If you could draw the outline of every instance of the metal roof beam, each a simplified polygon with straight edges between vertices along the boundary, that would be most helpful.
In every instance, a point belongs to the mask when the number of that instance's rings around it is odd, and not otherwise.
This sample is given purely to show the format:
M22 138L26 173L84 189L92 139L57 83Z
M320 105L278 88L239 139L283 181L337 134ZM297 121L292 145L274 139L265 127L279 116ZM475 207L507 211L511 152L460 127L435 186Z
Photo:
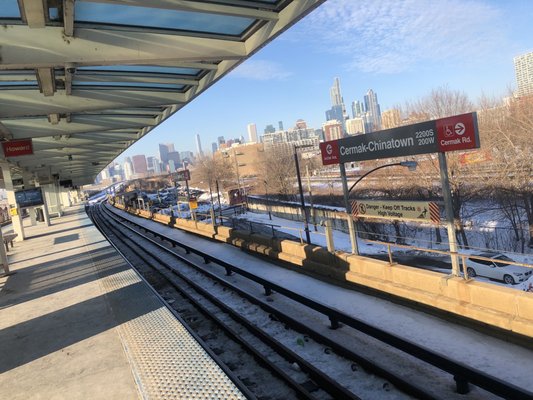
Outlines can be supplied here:
M64 32L65 36L69 37L73 36L74 30L74 0L63 0L63 14Z
M107 109L149 106L161 106L178 103L185 103L187 99L186 94L169 92L122 90L101 90L79 89L73 91L72 95L67 96L64 91L59 91L52 97L45 98L36 90L2 90L0 98L0 120L4 117L44 116L53 113L63 114L107 110Z
M80 71L76 73L76 79L85 82L117 82L140 83L146 84L148 83L181 85L194 86L198 86L198 80L192 79L174 78L168 73L166 77L164 74L151 74L147 73L145 74L122 72L110 74L105 71L94 72Z
M19 7L21 15L23 19L27 24L29 28L44 28L46 25L46 19L47 9L45 6L45 0L19 0Z
M134 117L130 118L109 118L97 116L93 117L86 117L74 118L71 123L67 123L64 119L59 120L55 123L45 118L38 118L15 120L6 120L5 125L11 132L13 136L17 138L34 137L50 137L86 133L112 131L116 132L119 129L133 129L137 131L146 126L152 126L156 124L153 118ZM51 114L57 116L58 114Z
M55 76L53 68L38 68L36 71L37 80L39 84L39 88L41 92L46 96L53 96L55 91Z
M92 2L103 3L110 3L131 6L135 6L174 10L224 15L264 20L277 20L278 16L276 12L272 11L266 10L266 5L261 5L261 8L241 7L233 5L217 4L207 2L184 0L151 0L148 2L145 0L91 0Z
M103 29L76 28L76 37L69 39L69 45L65 45L62 27L49 27L37 35L24 25L8 25L0 37L0 56L2 60L0 69L46 68L63 67L67 63L73 63L80 66L128 64L158 65L163 62L216 61L223 59L240 59L246 56L244 43L236 41L154 33L136 32L123 32Z

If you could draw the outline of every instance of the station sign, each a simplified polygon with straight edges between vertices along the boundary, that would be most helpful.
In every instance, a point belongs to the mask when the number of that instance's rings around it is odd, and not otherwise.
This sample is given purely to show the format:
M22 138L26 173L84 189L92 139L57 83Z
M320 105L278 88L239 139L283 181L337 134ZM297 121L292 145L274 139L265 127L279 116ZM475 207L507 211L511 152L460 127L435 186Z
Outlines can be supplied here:
M183 170L176 171L176 176L177 176L176 180L179 181L186 181L190 180L190 171L187 169Z
M427 222L436 224L440 224L440 210L439 205L435 202L407 201L395 201L353 200L351 206L352 214L354 218L374 218L392 220L402 220L422 222Z
M326 142L320 144L322 159L324 165L376 159L400 157L404 156L480 148L479 138L476 112L414 124Z
M2 142L2 145L5 157L11 157L27 155L33 155L32 139L13 140L5 142Z

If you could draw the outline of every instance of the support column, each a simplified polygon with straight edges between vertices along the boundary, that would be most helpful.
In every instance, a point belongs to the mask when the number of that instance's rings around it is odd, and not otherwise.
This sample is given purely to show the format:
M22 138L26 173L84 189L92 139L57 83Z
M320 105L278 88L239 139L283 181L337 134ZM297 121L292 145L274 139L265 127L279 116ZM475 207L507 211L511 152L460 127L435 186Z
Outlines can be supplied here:
M0 230L0 263L1 263L0 267L2 267L4 273L0 273L0 277L8 275L10 275L10 271L8 261L7 255L5 247L3 243L3 237L1 229Z
M23 171L22 176L23 179L24 189L35 187L33 183L30 183L32 179L32 175L27 172ZM31 223L31 226L36 226L37 224L37 220L35 212L36 212L36 207L31 207L27 209L28 211Z
M357 232L355 223L354 223L348 199L349 193L347 183L346 172L345 168L344 163L339 163L344 199L344 203L347 215L347 221L352 249L352 253L359 256L359 252L357 240Z
M18 206L16 202L13 184L9 164L3 162L1 165L5 188L7 193L8 204L9 202L10 214L14 209L13 213L17 212L16 215L11 214L12 225L14 232L18 235L15 240L18 241L23 241L25 238L21 213L21 210Z
M40 185L39 183L36 183L36 187L41 187L42 194L43 200L43 204L42 208L44 220L47 226L51 226L50 220L47 202L47 199L45 187Z
M439 151L438 155L442 188L446 216L449 245L449 249L451 254L452 270L452 275L456 276L460 276L460 272L457 251L457 246L454 222L454 216L452 198L449 181L446 154Z

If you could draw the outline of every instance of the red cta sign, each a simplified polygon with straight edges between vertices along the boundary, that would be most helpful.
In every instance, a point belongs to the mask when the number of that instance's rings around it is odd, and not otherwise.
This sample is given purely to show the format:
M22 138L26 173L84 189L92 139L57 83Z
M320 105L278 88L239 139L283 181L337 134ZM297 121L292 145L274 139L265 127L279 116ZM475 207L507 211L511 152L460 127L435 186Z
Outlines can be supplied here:
M479 140L477 136L477 130L476 121L472 113L465 114L436 120L437 142L439 151L442 152L470 149L479 147Z
M336 164L340 163L339 153L338 140L323 142L319 144L321 152L322 159L323 165Z
M24 139L22 140L14 140L6 142L2 142L2 145L5 157L12 157L16 156L29 155L33 154L32 139Z

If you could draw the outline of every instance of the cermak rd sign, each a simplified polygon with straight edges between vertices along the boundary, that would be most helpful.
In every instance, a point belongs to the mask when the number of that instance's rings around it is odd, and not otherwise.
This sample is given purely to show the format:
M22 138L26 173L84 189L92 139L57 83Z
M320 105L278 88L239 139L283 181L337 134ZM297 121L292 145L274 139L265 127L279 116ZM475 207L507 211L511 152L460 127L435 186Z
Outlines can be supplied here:
M469 113L456 116L370 133L322 143L320 145L322 160L324 165L374 159L389 158L421 154L479 148L479 139L476 113Z

